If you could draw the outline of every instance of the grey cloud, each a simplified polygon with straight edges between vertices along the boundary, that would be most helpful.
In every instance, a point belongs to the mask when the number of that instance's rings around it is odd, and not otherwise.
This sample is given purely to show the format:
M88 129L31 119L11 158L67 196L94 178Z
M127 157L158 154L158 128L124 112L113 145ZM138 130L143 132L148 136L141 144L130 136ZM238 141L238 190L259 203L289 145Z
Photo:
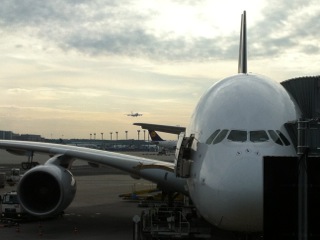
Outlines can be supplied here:
M280 55L285 51L289 51L294 48L298 49L306 54L309 54L311 47L316 49L316 46L303 46L304 42L309 38L316 38L320 37L320 32L318 31L320 24L318 20L320 12L313 13L313 15L309 14L300 15L303 8L312 7L318 3L312 0L307 1L303 0L284 0L280 1L274 0L272 1L268 1L268 4L262 13L263 15L263 20L261 21L252 28L248 34L248 38L250 38L253 43L260 43L255 47L251 47L249 48L253 56L258 57L263 57ZM282 37L274 37L278 35Z
M111 0L97 1L92 1L60 0L51 1L33 0L27 0L23 1L15 0L3 0L1 4L0 13L0 22L3 27L13 28L18 27L37 28L40 30L46 31L50 26L55 27L65 28L65 31L72 31L72 28L78 26L85 25L91 22L99 22L114 18L117 14L122 14L117 11L119 3L117 5L115 1ZM126 4L126 1L121 1L122 4Z
M181 4L193 5L197 5L201 4L207 0L174 0L171 2L175 2Z
M220 43L212 39L201 39L189 44L184 38L179 38L172 40L161 40L152 35L147 33L142 29L128 29L125 34L123 32L110 34L110 33L95 36L94 33L89 31L80 37L77 35L70 36L65 42L65 49L69 49L72 48L93 55L111 55L115 54L117 55L140 56L151 58L156 58L159 60L165 60L169 59L178 61L181 60L201 60L215 57L221 54L221 48L219 47Z
M307 53L308 54L319 54L320 50L319 45L317 46L311 44L303 47L303 52Z
M22 1L14 0L12 1L8 0L4 0L1 4L0 15L1 13L1 22L3 26L7 26L5 24L10 27L15 26L35 26L40 25L45 21L51 21L55 19L59 19L64 18L64 14L61 10L64 4L60 1L54 1L55 4L51 4L54 2L48 1L40 1L30 0Z
M23 1L15 0L3 0L0 12L0 26L8 31L29 31L33 35L54 43L66 51L75 50L85 54L94 55L116 55L141 56L157 60L186 61L184 60L201 61L214 58L221 59L235 59L238 51L238 37L237 33L229 36L217 37L213 39L200 38L196 39L187 39L183 37L174 37L169 34L165 37L156 37L150 30L146 28L146 24L155 12L136 13L131 8L132 1L118 1L110 0L98 1L58 0L54 1L28 0ZM319 36L319 27L318 14L311 16L306 15L295 23L288 22L290 17L294 16L299 8L312 3L314 1L296 0L269 1L262 13L263 17L260 22L248 30L248 41L254 45L249 47L250 56L255 58L279 55L284 51L297 46L307 53L316 49L318 46L300 46L300 39L308 37ZM194 0L176 0L175 2L182 4L198 4ZM275 33L279 33L288 29L288 34L277 38L273 37ZM248 13L248 21L250 21L250 13Z
M121 1L121 5L116 1L107 0L103 1L80 1L72 0L66 1L58 0L54 1L28 0L22 2L18 0L4 0L0 13L0 25L10 31L30 31L31 34L46 40L52 41L66 51L72 49L86 54L95 55L116 55L143 56L159 60L171 60L175 61L184 60L190 60L199 61L210 58L220 58L221 52L220 42L224 39L194 39L191 41L184 38L171 37L169 32L164 38L155 37L144 25L155 12L137 13L133 12L130 8L130 1ZM191 1L176 0L181 4L199 4L199 2Z

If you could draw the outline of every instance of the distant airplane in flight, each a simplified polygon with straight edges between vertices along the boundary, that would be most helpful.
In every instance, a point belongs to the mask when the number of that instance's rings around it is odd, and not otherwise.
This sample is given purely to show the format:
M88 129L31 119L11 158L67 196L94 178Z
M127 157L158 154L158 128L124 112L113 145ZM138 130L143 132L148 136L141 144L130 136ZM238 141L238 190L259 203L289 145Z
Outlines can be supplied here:
M144 115L137 112L135 113L131 112L130 114L127 114L127 116L136 117Z

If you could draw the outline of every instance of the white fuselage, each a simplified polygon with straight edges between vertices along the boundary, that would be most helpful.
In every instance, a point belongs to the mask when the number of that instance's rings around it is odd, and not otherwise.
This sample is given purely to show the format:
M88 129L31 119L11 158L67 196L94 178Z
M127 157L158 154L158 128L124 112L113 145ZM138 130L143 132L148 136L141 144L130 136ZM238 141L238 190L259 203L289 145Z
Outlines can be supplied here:
M204 95L199 102L191 119L190 125L185 135L195 134L193 145L191 176L188 180L188 186L191 197L200 214L211 223L220 228L233 231L254 232L262 231L263 219L263 156L296 156L296 152L292 143L281 141L279 136L280 132L289 140L288 134L284 126L286 122L298 119L300 115L299 108L280 84L264 77L248 74L239 74L220 81L213 85ZM217 137L212 133L218 132Z

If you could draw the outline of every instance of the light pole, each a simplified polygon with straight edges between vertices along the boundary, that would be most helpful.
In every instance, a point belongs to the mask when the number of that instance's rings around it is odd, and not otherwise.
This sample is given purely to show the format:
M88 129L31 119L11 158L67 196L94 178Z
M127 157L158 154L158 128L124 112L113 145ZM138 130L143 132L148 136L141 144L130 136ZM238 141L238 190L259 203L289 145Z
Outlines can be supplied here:
M112 140L112 136L113 132L110 132L110 140Z
M138 141L140 138L140 130L137 130L138 134Z
M116 139L118 142L118 131L116 131Z
M92 133L90 133L90 141L92 138Z
M125 131L126 136L126 140L128 140L128 131Z
M96 140L96 133L94 133L94 140Z
M103 134L105 133L101 133L101 138L103 141Z

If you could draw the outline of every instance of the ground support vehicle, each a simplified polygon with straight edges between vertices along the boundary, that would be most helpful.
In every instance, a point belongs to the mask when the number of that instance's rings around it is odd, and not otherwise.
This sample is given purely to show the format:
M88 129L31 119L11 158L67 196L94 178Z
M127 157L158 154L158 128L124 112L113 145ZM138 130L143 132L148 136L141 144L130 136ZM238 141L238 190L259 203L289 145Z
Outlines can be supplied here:
M18 199L17 192L13 191L11 192L6 193L2 196L1 203L1 219L2 221L10 219L15 220L20 220L26 217L27 215L26 213L21 206Z
M194 207L190 206L182 206L174 207L162 206L157 207L151 207L147 209L143 210L141 216L137 222L138 216L135 216L134 220L139 226L136 230L140 232L133 233L137 240L165 239L207 239L211 238L211 226L206 222L202 219L197 216L196 212Z

